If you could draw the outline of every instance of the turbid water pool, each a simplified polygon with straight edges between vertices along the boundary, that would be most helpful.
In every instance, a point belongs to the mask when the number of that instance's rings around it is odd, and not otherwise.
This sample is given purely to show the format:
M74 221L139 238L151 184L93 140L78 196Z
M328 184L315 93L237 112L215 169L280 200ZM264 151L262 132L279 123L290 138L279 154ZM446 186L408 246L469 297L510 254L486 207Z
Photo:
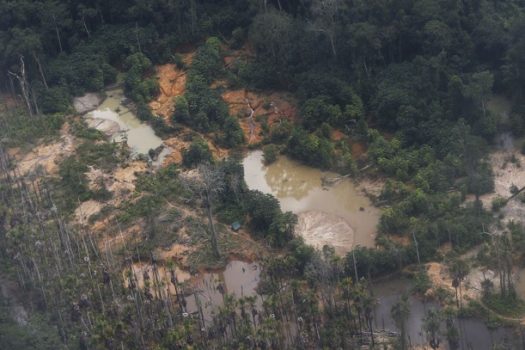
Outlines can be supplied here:
M296 233L302 236L307 243L319 248L326 244L332 245L338 253L343 254L351 250L354 245L373 247L376 234L376 229L380 215L380 210L372 205L371 201L356 185L351 179L344 178L332 186L324 187L322 181L322 177L338 177L336 173L324 172L315 168L303 165L284 156L279 157L277 161L269 165L264 165L262 151L252 151L243 160L245 180L249 188L274 195L279 201L283 211L290 211L298 215L298 224L296 228Z
M121 88L106 91L106 97L102 103L94 110L86 114L85 117L90 126L100 130L110 137L114 141L119 142L126 141L133 154L148 154L150 149L156 149L163 144L162 139L156 135L151 126L140 121L137 117L126 105L126 99ZM164 156L168 154L169 150L165 148L158 157L159 164Z

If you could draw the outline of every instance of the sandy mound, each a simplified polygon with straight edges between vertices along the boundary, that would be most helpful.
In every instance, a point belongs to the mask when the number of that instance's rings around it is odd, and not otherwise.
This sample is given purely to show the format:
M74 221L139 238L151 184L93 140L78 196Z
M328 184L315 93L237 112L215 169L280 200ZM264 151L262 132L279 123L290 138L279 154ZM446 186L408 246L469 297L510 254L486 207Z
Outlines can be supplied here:
M75 97L73 101L73 105L77 113L83 114L93 110L99 106L102 101L102 99L100 95L96 93L87 93L80 97Z
M318 249L322 249L323 245L329 245L334 247L337 254L344 254L352 249L354 238L354 231L347 221L337 215L314 211L310 211L298 214L298 223L295 229L295 233L303 237L306 243L313 246Z
M19 161L17 167L20 174L25 175L41 166L44 171L49 174L54 174L58 172L58 164L61 159L73 153L75 148L74 141L74 137L69 132L69 126L66 122L61 130L61 135L59 141L49 144L37 146L37 147L27 154Z
M105 119L93 118L85 118L88 127L91 128L98 130L105 134L108 137L110 137L121 131L120 125L117 122Z

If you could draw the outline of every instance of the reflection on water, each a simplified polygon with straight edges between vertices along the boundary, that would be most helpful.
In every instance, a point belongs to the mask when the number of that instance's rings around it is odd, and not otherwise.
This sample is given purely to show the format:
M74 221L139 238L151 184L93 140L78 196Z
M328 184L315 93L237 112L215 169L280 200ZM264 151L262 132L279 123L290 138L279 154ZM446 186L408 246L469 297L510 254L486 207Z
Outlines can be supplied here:
M179 292L184 291L186 304L185 311L190 314L199 313L202 309L202 315L206 321L211 321L213 314L219 306L223 305L225 295L233 295L238 299L245 297L254 297L254 304L259 308L262 304L256 292L260 277L260 265L256 263L250 263L234 260L229 263L223 271L199 273L193 276L176 266L174 270L179 286ZM149 280L150 291L154 297L158 297L155 286L161 286L163 299L167 290L172 296L176 295L175 287L171 281L172 277L171 272L166 267L159 265L155 271L152 265L144 263L134 263L132 267L135 282L141 290L145 288L145 280ZM125 274L126 288L130 283L126 270Z
M133 153L147 154L150 149L155 149L162 144L162 140L158 137L150 126L140 121L123 103L125 99L122 89L107 90L107 97L97 109L87 114L86 117L97 120L105 120L116 123L119 129L112 136L112 140L119 142L126 138L127 142ZM158 157L164 157L166 151Z
M355 234L355 243L362 246L373 247L376 229L380 214L379 209L373 206L368 198L357 190L353 182L349 179L345 179L330 187L324 189L320 180L324 176L332 177L338 175L328 172L323 172L317 169L303 165L283 156L269 166L264 166L262 151L253 151L247 155L243 162L246 182L249 188L274 195L279 201L283 211L291 211L297 214L309 212L313 213L318 212L331 214L326 218L337 216L346 220L351 228L346 236ZM346 247L346 251L351 250L351 245Z
M197 303L200 303L205 321L211 321L213 312L217 310L217 306L222 306L225 294L233 294L237 299L245 297L255 297L255 305L261 306L260 300L257 296L256 289L259 282L260 274L260 266L256 263L248 263L240 261L231 261L222 272L206 273L197 275L191 282L191 286L194 293L190 296L186 298L187 304L187 313L194 313L199 311Z
M502 349L522 349L523 343L520 329L506 328L502 327L494 329L489 329L483 321L478 319L456 319L456 325L460 335L459 344L459 349L493 349L495 345L503 345ZM388 280L375 284L372 288L374 294L378 301L374 314L374 327L376 330L399 331L391 315L392 306L399 301L403 293L409 293L411 285L409 280L402 278ZM425 334L422 329L423 325L423 319L427 310L432 309L441 308L436 302L425 302L411 295L408 300L410 313L406 323L409 340L412 346L424 345L428 345ZM444 348L449 349L446 338L443 334L441 338ZM445 325L442 325L442 334L446 332Z

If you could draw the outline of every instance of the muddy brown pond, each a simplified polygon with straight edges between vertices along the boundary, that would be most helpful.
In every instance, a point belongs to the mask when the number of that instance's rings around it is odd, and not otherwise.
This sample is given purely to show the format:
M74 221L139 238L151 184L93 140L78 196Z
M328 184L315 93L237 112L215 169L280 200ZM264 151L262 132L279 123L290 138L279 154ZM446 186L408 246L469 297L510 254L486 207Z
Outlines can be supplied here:
M343 254L351 250L354 245L373 247L376 234L376 229L380 215L380 210L372 205L368 197L359 190L352 180L346 178L329 187L322 187L322 177L337 177L335 173L321 171L317 169L303 165L284 156L279 157L277 161L267 166L263 165L263 156L262 151L253 151L246 156L243 162L246 182L249 188L274 195L279 201L283 211L290 211L298 215L298 224L296 228L296 233L302 236L308 244L321 248L326 244L332 245L338 254Z
M106 97L100 106L93 111L87 113L85 117L89 125L105 133L112 140L118 142L126 141L133 154L148 154L149 149L156 149L164 143L155 133L151 126L140 121L136 116L126 105L126 98L124 97L123 90L118 88L106 91ZM158 158L157 162L161 164L163 159L169 152L169 148L164 148Z
M260 264L234 260L229 262L223 270L211 272L202 272L192 275L188 272L177 267L173 267L179 286L179 292L184 295L185 304L184 309L186 313L202 316L205 322L211 322L219 307L224 304L224 297L231 294L237 299L248 297L253 297L254 306L260 307L262 302L256 290L260 277ZM165 297L167 292L172 295L176 294L175 286L171 282L171 272L165 266L159 265L155 273L152 265L144 263L135 263L132 267L134 281L142 290L145 286L145 275L148 279L151 290L157 282L161 287L162 293L161 297ZM127 286L128 284L128 274L130 269L126 269L125 274ZM153 297L158 297L152 290Z

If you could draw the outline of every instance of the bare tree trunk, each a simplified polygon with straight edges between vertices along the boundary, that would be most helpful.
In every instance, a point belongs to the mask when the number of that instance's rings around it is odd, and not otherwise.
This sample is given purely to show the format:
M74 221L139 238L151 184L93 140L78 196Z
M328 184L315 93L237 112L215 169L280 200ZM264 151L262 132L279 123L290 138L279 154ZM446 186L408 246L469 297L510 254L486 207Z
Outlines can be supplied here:
M88 37L89 39L90 37L90 31L88 29L87 24L86 26L85 16L82 16L82 23L85 31Z
M33 103L35 110L36 115L40 115L40 111L38 107L38 104L36 98L36 94L34 92L34 88L32 88L31 95Z
M220 253L218 245L217 234L214 224L213 220L212 209L211 198L210 198L208 190L206 190L206 198L207 214L210 228L211 240L212 248L215 258L218 259L220 258Z
M26 104L27 109L30 116L33 117L33 110L31 106L30 96L30 92L28 88L28 85L26 77L25 66L23 56L20 56L20 74L14 73L10 71L8 71L9 74L18 80L24 101Z
M337 58L337 54L336 50L335 41L333 33L330 33L329 36L332 52L334 58Z
M55 30L57 38L57 39L59 46L60 53L64 52L63 51L63 49L60 35L56 20L56 17L53 13L52 18L53 16L53 21L55 26Z
M49 88L46 78L45 77L41 63L35 52L33 52L33 56L35 61L36 61L38 69L42 79L42 81L47 91Z

